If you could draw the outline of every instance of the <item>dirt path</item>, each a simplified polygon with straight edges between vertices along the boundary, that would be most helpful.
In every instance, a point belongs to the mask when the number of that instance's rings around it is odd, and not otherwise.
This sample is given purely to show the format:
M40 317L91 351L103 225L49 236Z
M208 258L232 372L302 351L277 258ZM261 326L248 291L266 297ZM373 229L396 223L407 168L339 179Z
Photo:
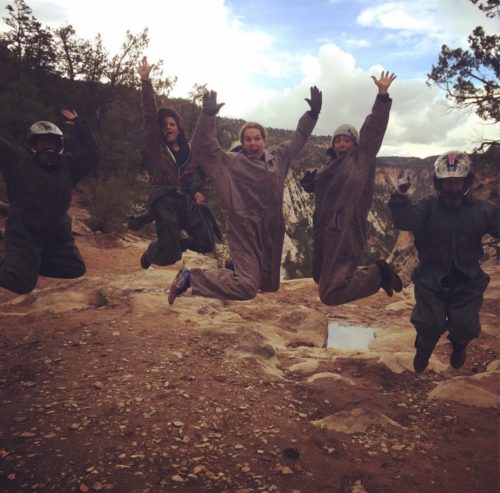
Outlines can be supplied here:
M459 376L481 375L497 356L497 339L488 332L472 345L467 364L461 371L429 371L418 377L410 371L395 372L367 352L356 354L321 349L301 340L296 313L331 315L318 302L312 282L285 283L280 293L258 296L254 303L233 303L184 297L171 308L166 304L166 288L176 269L170 268L144 273L137 262L143 246L106 236L91 235L77 240L88 265L87 280L83 283L42 279L34 294L20 298L1 292L0 307L0 492L56 491L180 492L389 493L498 492L498 409L429 398L429 393L438 384ZM402 302L401 310L386 311L387 298L380 296L338 309L333 315L377 327L409 326L409 305ZM60 312L48 310L48 300L62 299L76 292L93 306ZM488 322L498 313L498 286L492 287L483 316ZM435 359L446 363L449 347L440 345ZM129 275L120 286L107 284L113 277ZM277 331L265 333L269 325L282 327ZM320 426L331 418L337 427ZM148 299L159 309L146 310ZM309 364L314 371L297 370ZM106 291L93 289L106 284Z

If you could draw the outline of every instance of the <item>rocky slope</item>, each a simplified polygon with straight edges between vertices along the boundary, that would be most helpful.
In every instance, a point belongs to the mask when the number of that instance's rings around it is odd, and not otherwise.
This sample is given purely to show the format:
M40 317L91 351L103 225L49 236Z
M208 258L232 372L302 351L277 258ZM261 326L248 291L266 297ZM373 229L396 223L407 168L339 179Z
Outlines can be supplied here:
M54 491L187 492L379 493L465 491L497 492L498 478L498 407L500 402L497 319L500 289L499 266L485 266L493 278L482 310L483 334L472 343L466 365L459 372L449 369L449 346L443 338L431 360L429 371L417 376L411 370L414 334L408 319L413 302L411 287L389 300L382 292L371 298L331 309L320 304L312 279L285 281L278 293L259 295L249 302L233 302L185 296L169 307L165 293L179 266L141 270L137 261L146 243L133 236L117 237L84 233L77 241L88 264L87 277L72 281L41 279L35 292L23 297L0 291L0 492ZM328 320L350 326L353 334L368 326L377 334L367 349L323 348ZM214 266L214 259L187 254L186 265Z

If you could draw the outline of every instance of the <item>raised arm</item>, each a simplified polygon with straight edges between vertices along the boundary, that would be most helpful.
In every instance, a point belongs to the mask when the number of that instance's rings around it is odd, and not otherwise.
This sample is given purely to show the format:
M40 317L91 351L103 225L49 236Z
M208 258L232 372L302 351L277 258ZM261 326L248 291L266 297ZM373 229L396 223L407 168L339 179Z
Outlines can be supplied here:
M158 119L158 112L155 93L150 80L150 73L153 67L148 62L146 57L144 57L138 67L138 72L141 80L142 90L143 118L144 131L143 144L143 156L147 166L152 171L159 151L160 141L160 125Z
M309 104L310 108L299 120L297 127L292 137L291 141L284 143L279 146L279 151L284 159L283 160L287 167L288 168L291 162L299 153L305 145L311 134L317 122L322 105L322 93L316 86L310 87L310 98L305 98L305 101Z
M216 138L216 115L225 103L217 103L217 93L213 91L209 91L204 96L202 110L199 117L198 122L191 140L193 158L198 164L205 174L212 180L217 180L223 172L228 160L227 153L222 149Z
M370 115L368 115L360 131L359 151L362 156L361 163L372 164L382 144L383 139L387 127L392 101L388 94L388 90L392 83L396 78L395 74L383 71L378 79L374 76L371 77L378 89L378 93Z
M74 185L85 175L99 163L100 155L95 138L87 122L80 117L73 109L62 109L61 113L65 119L67 125L73 125L75 130L78 147L78 152L74 154L65 154L65 159L69 165L69 172L71 176L73 185Z
M396 229L415 232L419 230L423 222L426 206L425 208L426 201L421 201L414 205L410 200L407 194L410 187L410 178L409 178L399 180L397 190L391 196L388 204L392 215L393 224Z
M0 171L4 176L7 180L7 176L14 165L18 158L18 150L8 141L0 137Z

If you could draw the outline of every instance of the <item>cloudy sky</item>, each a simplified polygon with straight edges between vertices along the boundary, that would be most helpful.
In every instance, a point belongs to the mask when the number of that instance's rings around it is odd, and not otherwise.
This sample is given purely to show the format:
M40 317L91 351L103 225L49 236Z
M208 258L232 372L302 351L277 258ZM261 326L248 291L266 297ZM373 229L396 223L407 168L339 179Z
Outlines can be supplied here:
M137 33L149 27L150 45L147 54L151 62L163 58L165 74L179 77L173 96L186 96L194 83L204 84L218 92L219 100L226 102L220 115L256 120L269 127L294 128L298 118L308 107L304 100L311 85L316 85L323 91L323 108L315 133L319 135L331 134L334 128L345 122L360 127L371 106L377 90L369 75L379 75L382 69L393 71L398 76L390 91L393 100L392 112L381 155L426 156L452 149L470 150L485 138L498 137L498 128L484 123L468 111L450 111L438 89L425 85L426 75L437 60L441 45L445 43L452 47L467 46L467 35L478 25L483 25L487 32L498 31L497 20L489 20L468 0L349 0L26 0L35 15L43 24L56 27L68 22L74 26L79 36L90 39L100 32L111 54L118 50L127 29ZM5 7L10 1L0 0L1 17L7 16Z

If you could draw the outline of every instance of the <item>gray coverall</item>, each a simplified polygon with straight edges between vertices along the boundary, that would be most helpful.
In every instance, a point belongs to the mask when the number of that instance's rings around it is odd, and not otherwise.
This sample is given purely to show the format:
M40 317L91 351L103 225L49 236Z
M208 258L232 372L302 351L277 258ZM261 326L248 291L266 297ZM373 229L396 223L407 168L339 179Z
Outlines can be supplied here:
M223 151L216 140L215 117L201 113L192 141L193 153L215 188L228 214L226 226L227 239L235 270L209 270L193 269L191 273L191 283L193 295L240 300L246 300L255 297L258 291L275 291L279 290L281 258L285 231L283 212L284 183L291 162L304 146L318 120L305 113L300 119L291 141L265 150L263 159L250 159L242 153Z
M372 108L372 112L366 119L360 131L359 143L345 155L329 161L319 169L314 180L315 206L313 220L314 241L313 278L319 286L319 295L322 302L328 305L337 305L372 295L379 290L381 283L380 270L376 264L366 267L356 267L366 245L366 221L373 197L376 156L381 146L388 122L392 100L386 95L378 95Z
M414 204L404 195L396 193L391 196L389 204L392 214L394 226L399 229L413 232L420 262L412 274L414 284L416 303L410 319L426 346L433 346L447 329L451 340L463 346L480 334L480 325L479 314L484 292L489 282L489 276L480 269L479 260L483 257L482 238L487 233L499 238L499 207L482 200L472 200L455 209L449 209L442 205L436 196L427 197Z
M85 274L85 264L75 244L71 229L71 220L67 213L71 201L72 189L80 179L98 163L99 154L95 140L89 126L79 116L74 120L76 136L81 149L77 155L63 153L60 169L48 169L41 166L33 153L26 149L17 148L5 140L0 138L0 170L5 178L10 207L5 234L5 257L0 259L0 286L20 294L28 293L34 289L39 275L60 278L76 278Z

